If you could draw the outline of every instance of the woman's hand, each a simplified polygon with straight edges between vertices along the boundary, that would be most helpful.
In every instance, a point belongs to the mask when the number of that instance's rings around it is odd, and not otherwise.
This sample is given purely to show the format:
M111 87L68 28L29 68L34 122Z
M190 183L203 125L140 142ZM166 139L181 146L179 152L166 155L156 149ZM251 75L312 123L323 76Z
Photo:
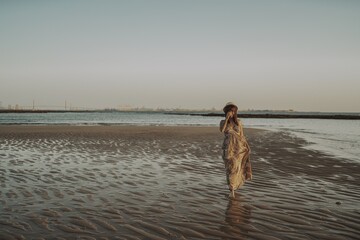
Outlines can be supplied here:
M226 115L226 118L227 120L231 118L232 116L233 118L233 112L232 111L228 111Z

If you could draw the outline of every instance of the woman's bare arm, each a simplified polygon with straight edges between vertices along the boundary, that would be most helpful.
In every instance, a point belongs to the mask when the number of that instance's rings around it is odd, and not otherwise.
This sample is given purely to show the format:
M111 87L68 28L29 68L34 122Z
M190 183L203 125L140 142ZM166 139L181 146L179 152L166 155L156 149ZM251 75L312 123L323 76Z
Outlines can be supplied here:
M232 116L231 112L228 112L227 116L226 114L226 119L221 121L220 124L220 131L223 132L224 132L226 128L230 118Z

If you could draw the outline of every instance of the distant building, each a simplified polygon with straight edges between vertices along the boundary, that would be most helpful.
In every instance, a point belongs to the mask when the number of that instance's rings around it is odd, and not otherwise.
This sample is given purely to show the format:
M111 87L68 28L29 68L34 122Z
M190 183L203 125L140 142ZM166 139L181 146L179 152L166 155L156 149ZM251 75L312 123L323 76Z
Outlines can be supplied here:
M130 105L119 105L118 110L123 111L129 111L133 110L133 107Z

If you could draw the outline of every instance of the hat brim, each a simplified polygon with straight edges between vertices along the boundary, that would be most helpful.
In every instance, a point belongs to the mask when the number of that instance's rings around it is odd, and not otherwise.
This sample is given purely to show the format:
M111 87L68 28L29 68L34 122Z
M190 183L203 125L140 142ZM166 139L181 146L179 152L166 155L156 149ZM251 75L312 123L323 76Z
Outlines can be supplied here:
M223 109L224 113L228 112L232 107L235 107L237 112L238 108L236 105L230 104L232 105L226 105Z

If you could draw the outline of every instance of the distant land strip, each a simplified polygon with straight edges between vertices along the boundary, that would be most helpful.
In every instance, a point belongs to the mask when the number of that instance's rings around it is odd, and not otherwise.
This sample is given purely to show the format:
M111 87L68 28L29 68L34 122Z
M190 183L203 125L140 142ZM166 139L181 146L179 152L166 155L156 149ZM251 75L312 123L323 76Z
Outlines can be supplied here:
M286 119L328 119L351 120L360 120L360 113L348 113L344 114L322 113L315 113L317 114L309 113L299 113L295 112L291 113L271 113L268 112L264 113L242 113L238 114L238 118L263 118ZM138 112L161 113L175 115L203 116L204 117L224 117L224 113L205 113L193 112L161 111L132 111L94 110L28 110L0 109L0 114L3 113L82 113L105 112Z
M95 110L18 110L10 109L12 110L4 109L0 109L0 113L62 113L71 112L78 113L95 112L101 112L103 111Z
M291 119L289 118L298 119L329 119L350 120L360 120L360 114L356 115L355 113L354 115L348 114L325 114L320 113L316 114L289 114L283 113L285 114L272 113L274 114L268 113L257 113L243 114L244 113L236 115L240 118L266 118L287 119ZM196 116L213 117L224 117L224 113L167 113L165 114L184 115Z

